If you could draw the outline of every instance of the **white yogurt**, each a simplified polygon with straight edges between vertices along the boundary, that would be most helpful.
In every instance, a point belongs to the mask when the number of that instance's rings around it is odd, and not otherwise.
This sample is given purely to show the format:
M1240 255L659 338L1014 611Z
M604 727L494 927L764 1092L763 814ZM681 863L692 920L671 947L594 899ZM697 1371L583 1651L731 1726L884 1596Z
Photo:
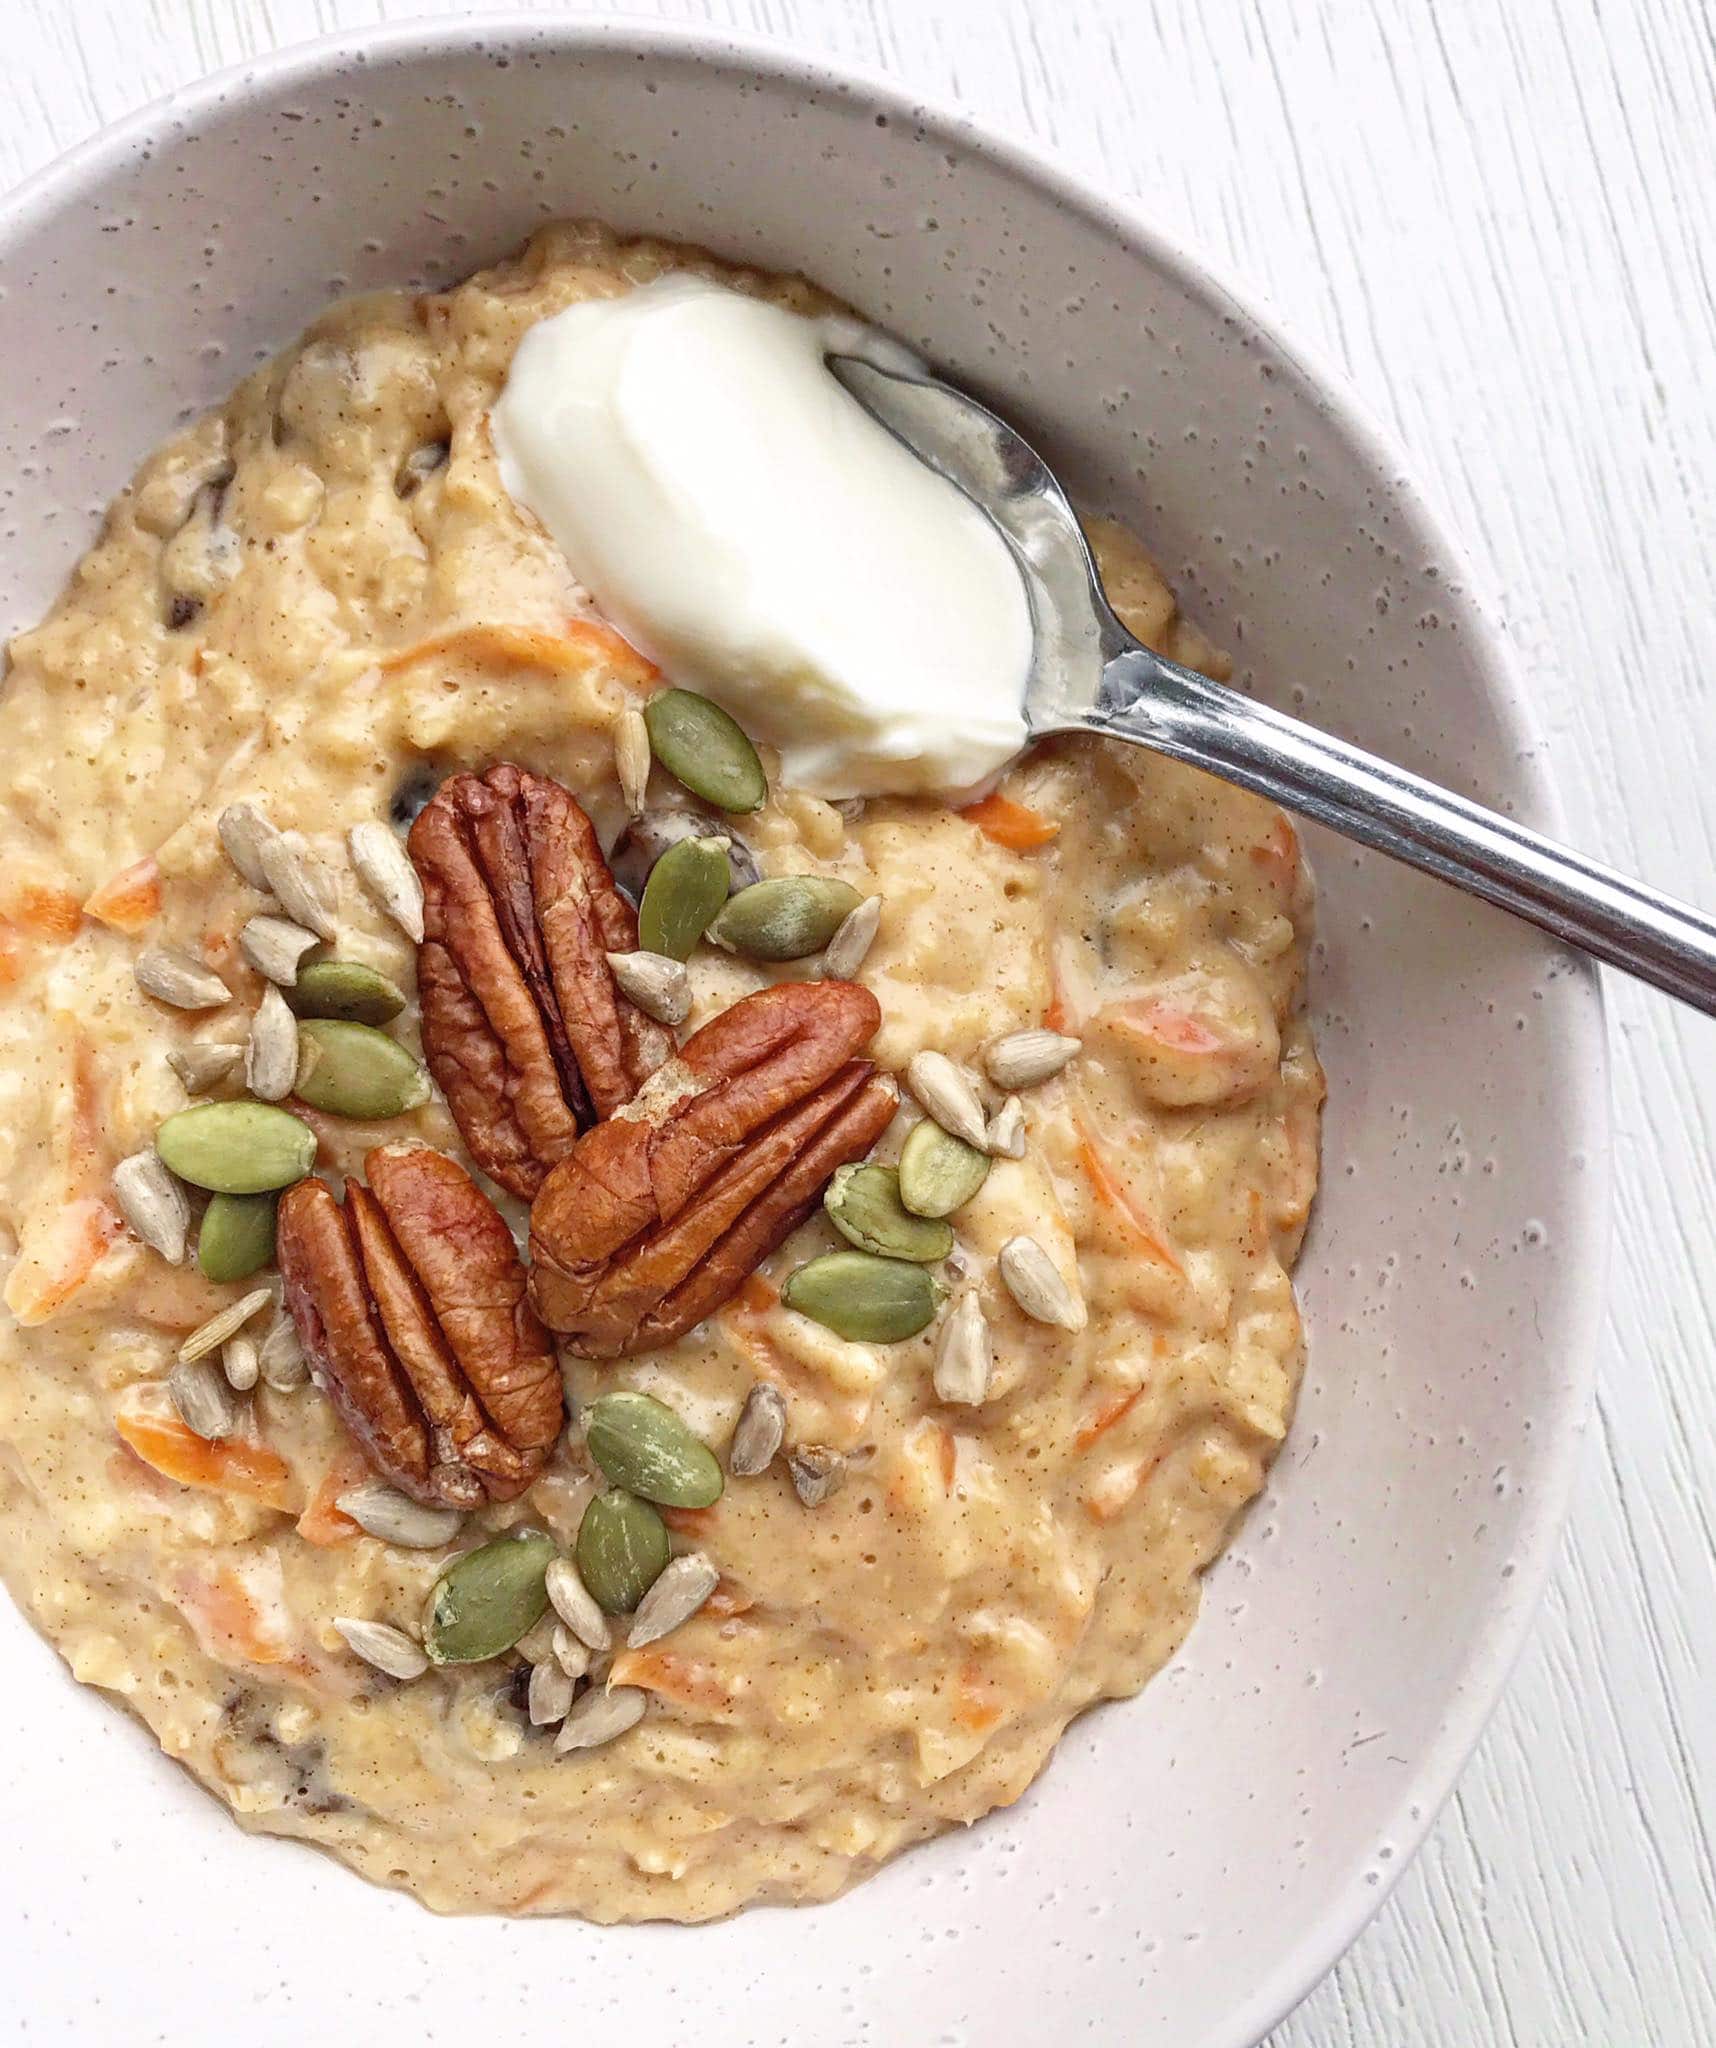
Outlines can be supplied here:
M809 319L693 277L666 277L615 299L575 304L525 333L492 420L505 488L542 523L606 617L678 684L712 695L756 738L779 749L786 783L827 797L965 790L993 775L1025 742L1020 708L1031 657L1031 619L1023 582L1002 537L958 489L926 467L865 412L826 368L828 351L856 352L851 322Z

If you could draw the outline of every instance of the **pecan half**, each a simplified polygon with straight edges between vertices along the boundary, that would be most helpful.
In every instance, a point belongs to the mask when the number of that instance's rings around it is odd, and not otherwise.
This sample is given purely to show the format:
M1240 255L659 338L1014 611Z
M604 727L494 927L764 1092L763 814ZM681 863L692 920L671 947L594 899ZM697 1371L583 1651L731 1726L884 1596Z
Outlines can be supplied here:
M616 1357L672 1341L731 1297L754 1267L812 1211L834 1169L869 1150L898 1104L895 1086L858 1055L880 1025L880 1010L869 990L844 982L773 986L743 999L696 1032L617 1117L588 1133L546 1179L531 1212L532 1298L545 1321L586 1357Z
M417 952L423 1051L473 1157L496 1182L524 1200L533 1196L549 1166L569 1152L581 1130L617 1110L673 1051L672 1037L619 994L604 955L637 949L636 915L614 884L589 819L569 792L548 778L503 762L482 775L460 774L445 783L412 824L408 849L424 885L424 939Z
M343 1209L326 1183L312 1177L292 1185L279 1204L277 1243L287 1302L307 1358L354 1438L379 1471L398 1488L424 1503L465 1507L516 1497L537 1477L558 1437L565 1412L562 1382L549 1339L526 1298L526 1277L509 1229L494 1206L457 1162L429 1148L378 1147L364 1161L369 1186L348 1179Z

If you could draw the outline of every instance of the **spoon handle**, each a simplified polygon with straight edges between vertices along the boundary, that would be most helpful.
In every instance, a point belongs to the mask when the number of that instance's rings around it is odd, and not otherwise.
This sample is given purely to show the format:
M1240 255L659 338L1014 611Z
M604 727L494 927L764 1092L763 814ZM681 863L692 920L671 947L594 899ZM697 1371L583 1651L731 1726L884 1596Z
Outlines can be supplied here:
M1274 799L1286 807L1515 913L1556 936L1706 1012L1716 1015L1716 921L1503 817L1135 645L1109 660L1097 706L1083 719L1088 728L1145 745Z

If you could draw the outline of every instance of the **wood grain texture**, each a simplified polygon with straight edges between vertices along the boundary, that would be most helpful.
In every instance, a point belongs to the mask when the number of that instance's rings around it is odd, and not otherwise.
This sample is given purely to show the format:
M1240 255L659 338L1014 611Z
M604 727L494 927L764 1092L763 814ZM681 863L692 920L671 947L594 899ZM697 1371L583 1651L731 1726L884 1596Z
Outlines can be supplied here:
M1490 580L1538 702L1578 839L1665 887L1716 902L1716 494L1716 416L1709 389L1716 349L1716 33L1700 0L1077 0L668 0L618 11L718 21L857 58L1063 153L1274 302L1290 329L1340 364L1398 436ZM1599 1409L1563 1562L1514 1685L1430 1845L1355 1951L1277 2035L1272 2048L1644 2048L1716 2041L1716 1024L1612 981L1618 1159L1615 1260ZM6 0L9 120L0 128L0 180L9 184L106 121L213 66L344 24L479 7L413 0Z

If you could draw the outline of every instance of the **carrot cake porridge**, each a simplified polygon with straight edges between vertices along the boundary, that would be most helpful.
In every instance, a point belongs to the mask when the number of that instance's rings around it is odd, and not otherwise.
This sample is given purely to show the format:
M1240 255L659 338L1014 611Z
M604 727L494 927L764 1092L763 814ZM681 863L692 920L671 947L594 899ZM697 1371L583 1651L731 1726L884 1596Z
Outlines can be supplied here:
M1187 1634L1201 1582L1284 1438L1302 1362L1291 1271L1315 1188L1321 1077L1302 1012L1311 897L1293 829L1267 804L1137 749L1078 739L1025 750L1015 721L1030 615L981 516L840 396L821 358L840 311L810 287L567 224L450 291L346 302L142 467L46 621L11 645L0 797L0 1568L78 1679L112 1692L250 1829L305 1838L439 1909L688 1920L834 1894L904 1846L1017 1799L1082 1708L1142 1687ZM1150 646L1222 673L1136 541L1099 522L1094 539L1115 609Z

